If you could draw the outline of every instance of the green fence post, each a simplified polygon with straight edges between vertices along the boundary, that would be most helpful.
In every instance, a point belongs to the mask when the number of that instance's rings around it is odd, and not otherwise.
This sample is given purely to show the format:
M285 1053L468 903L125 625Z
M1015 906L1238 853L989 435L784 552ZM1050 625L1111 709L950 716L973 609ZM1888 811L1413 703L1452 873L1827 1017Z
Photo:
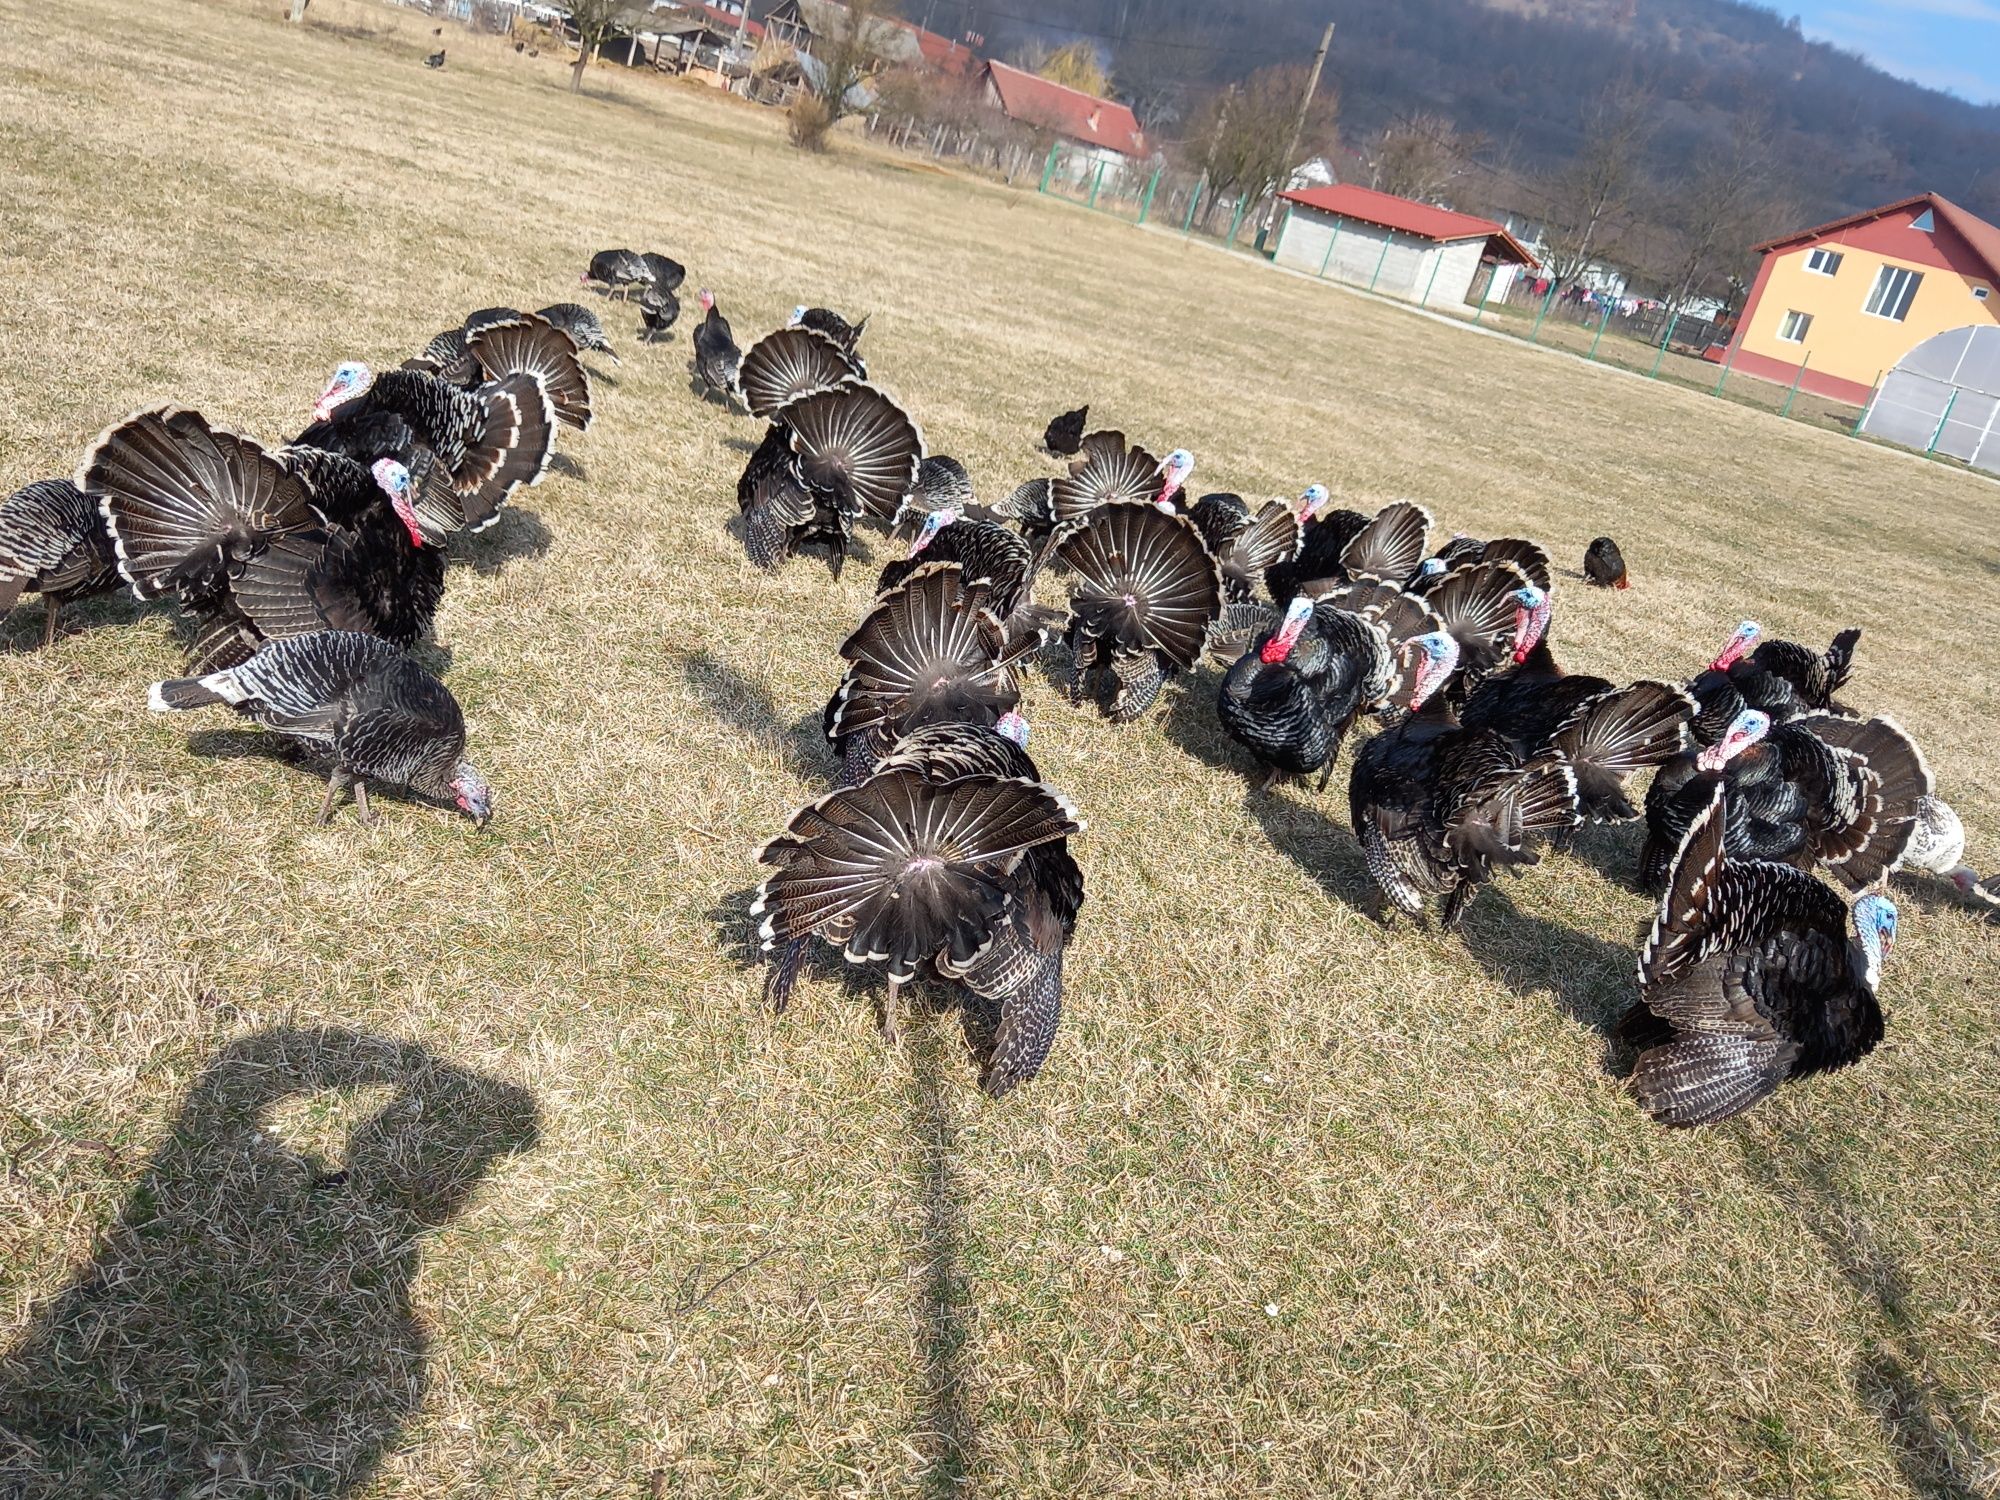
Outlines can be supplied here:
M1740 345L1740 335L1738 341L1731 344L1725 359L1722 371L1711 394L1720 397L1723 393L1725 384L1728 376L1733 366L1733 361Z
M1051 144L1041 180L1039 191L1045 194L1049 191L1050 184L1054 174L1059 146Z
M1237 234L1247 209L1247 205L1240 195L1237 204L1233 213L1225 244L1228 248L1234 248Z
M1423 307L1427 304L1428 298L1434 288L1435 282L1442 263L1443 251L1441 246L1438 251L1434 252L1433 271L1427 283L1425 292L1420 299L1419 306Z
M1537 343L1540 328L1548 310L1557 294L1557 285L1552 281L1548 292L1538 312L1531 331L1530 343Z
M1332 235L1317 275L1323 279L1335 248L1338 242L1344 220L1336 216Z
M1093 186L1087 206L1094 209L1097 205L1103 177L1107 163L1101 159L1093 181Z
M1163 165L1157 168L1149 181L1142 197L1138 216L1136 222L1141 226L1146 222L1157 186L1164 169Z
M1184 222L1183 229L1184 237L1190 235L1196 214L1205 190L1206 182L1204 177L1197 181Z
M1850 436L1858 436L1871 410L1879 391L1884 372L1880 370L1871 386L1870 392L1850 431Z
M1475 315L1475 323L1479 323L1483 316L1484 308L1491 295L1494 284L1497 280L1498 266L1497 261L1486 281Z
M1793 382L1779 413L1781 418L1788 417L1809 361L1809 352L1804 352Z
M1952 413L1960 387L1954 386L1945 408L1925 452L1927 457L1933 454Z
M1385 235L1382 250L1376 267L1367 288L1372 293L1375 289L1385 262L1387 253L1393 241L1391 236Z
M1671 336L1677 324L1680 315L1677 311L1670 317L1662 336L1654 364L1649 373L1649 378L1656 378L1671 340Z
M1614 309L1614 304L1607 300L1604 314L1595 333L1587 355L1587 360L1594 361L1598 346Z

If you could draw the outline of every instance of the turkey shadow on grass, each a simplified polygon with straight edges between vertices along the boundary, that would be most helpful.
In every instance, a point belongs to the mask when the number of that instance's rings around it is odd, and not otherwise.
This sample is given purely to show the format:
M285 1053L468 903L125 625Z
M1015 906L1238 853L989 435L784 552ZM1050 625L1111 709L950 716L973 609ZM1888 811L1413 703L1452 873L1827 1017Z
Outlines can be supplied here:
M786 722L767 686L705 650L676 654L675 664L689 687L717 719L755 741L759 746L783 759L792 773L807 783L831 787L837 769L823 733L818 709L795 723Z
M1164 690L1172 696L1161 725L1170 741L1205 765L1244 776L1253 787L1261 784L1264 769L1253 761L1248 752L1231 740L1221 726L1216 706L1222 676L1214 671L1199 667L1195 672L1178 674Z
M1465 949L1487 972L1524 998L1544 990L1552 992L1567 1015L1607 1036L1606 1066L1609 1071L1628 1049L1611 1038L1617 1023L1635 996L1634 968L1637 946L1611 943L1521 909L1505 886L1513 882L1505 876L1478 891L1467 906L1459 931Z
M114 593L63 605L58 612L56 637L49 649L59 649L67 638L91 635L99 630L130 625L162 606L142 603L122 587ZM45 606L40 595L24 595L11 611L0 617L0 648L10 652L29 653L43 650L43 634L46 623Z
M207 1063L87 1266L35 1312L33 1323L0 1359L0 1491L22 1500L75 1496L233 1493L347 1495L363 1491L425 1402L429 1335L410 1302L424 1235L448 1225L499 1161L536 1144L539 1106L527 1090L458 1066L419 1045L337 1028L280 1028L238 1038ZM386 1102L350 1129L340 1161L320 1160L272 1131L272 1110L336 1090L386 1090Z
M587 481L588 475L585 466L573 456L563 453L554 453L548 458L548 472L579 481Z
M732 451L742 454L747 457L754 454L760 445L758 441L736 437L723 438L722 446Z
M1567 847L1548 857L1574 859L1590 866L1612 884L1626 890L1636 890L1640 854L1646 835L1646 825L1642 819L1623 823L1586 823L1576 830Z
M914 1311L922 1356L917 1407L923 1418L923 1430L911 1434L912 1444L928 1463L921 1480L922 1494L941 1499L964 1494L978 1461L979 1441L972 1363L976 1314L964 1253L965 1189L956 1166L960 1146L958 1121L944 1081L950 1048L935 1017L910 1030L905 1044L910 1052L909 1114L916 1159L914 1187L923 1213L914 1248L918 1270Z
M312 788L316 797L323 798L334 762L329 757L275 732L260 728L218 728L198 731L188 736L187 748L192 755L211 760L262 759L295 769L302 788ZM424 813L455 818L462 816L457 809L389 783L371 780L366 783L370 805L393 805L407 809L412 817ZM336 804L331 826L358 819L358 809L351 794L344 794ZM306 823L317 817L320 801L301 802L301 820Z
M1850 1286L1860 1302L1860 1321L1870 1324L1848 1376L1858 1398L1873 1415L1911 1493L1926 1500L1977 1500L1988 1495L2000 1454L1983 1447L1980 1438L1981 1400L1945 1382L1922 1336L1923 1310L1913 1297L1910 1277L1898 1257L1881 1241L1865 1209L1841 1189L1833 1150L1812 1127L1764 1130L1754 1121L1738 1126L1734 1138L1748 1178L1776 1200L1819 1240L1830 1264Z
M451 562L464 564L483 576L495 576L516 560L541 557L549 551L555 535L533 510L511 505L501 510L494 524L482 531L464 534L453 550Z
M1313 878L1328 895L1373 921L1382 919L1383 899L1367 869L1359 843L1344 820L1328 810L1346 807L1342 775L1337 769L1333 784L1322 794L1311 789L1315 783L1263 792L1252 789L1245 794L1244 809L1259 825L1273 846Z

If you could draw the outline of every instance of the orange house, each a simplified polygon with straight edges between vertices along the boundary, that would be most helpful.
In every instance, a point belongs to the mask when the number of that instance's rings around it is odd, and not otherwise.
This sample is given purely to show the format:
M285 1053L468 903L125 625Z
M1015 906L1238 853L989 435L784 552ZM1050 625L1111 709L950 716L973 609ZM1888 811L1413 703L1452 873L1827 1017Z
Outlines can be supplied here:
M2000 323L2000 229L1936 194L1923 194L1756 246L1764 257L1732 343L1733 368L1774 381L1798 384L1809 392L1858 404L1866 402L1876 381L1919 343L1936 334L1971 324Z

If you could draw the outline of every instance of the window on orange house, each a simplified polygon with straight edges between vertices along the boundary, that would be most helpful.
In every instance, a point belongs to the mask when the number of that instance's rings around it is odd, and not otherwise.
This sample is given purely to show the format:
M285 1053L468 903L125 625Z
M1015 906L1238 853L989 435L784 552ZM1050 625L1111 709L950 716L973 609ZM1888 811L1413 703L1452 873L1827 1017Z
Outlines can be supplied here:
M1884 265L1880 269L1864 306L1865 313L1895 321L1903 321L1906 317L1915 294L1922 281L1922 274L1904 267Z
M1821 246L1810 252L1806 265L1807 271L1831 277L1836 274L1842 262L1842 253Z
M1777 337L1784 342L1803 343L1812 321L1812 315L1793 310L1786 313L1781 323Z

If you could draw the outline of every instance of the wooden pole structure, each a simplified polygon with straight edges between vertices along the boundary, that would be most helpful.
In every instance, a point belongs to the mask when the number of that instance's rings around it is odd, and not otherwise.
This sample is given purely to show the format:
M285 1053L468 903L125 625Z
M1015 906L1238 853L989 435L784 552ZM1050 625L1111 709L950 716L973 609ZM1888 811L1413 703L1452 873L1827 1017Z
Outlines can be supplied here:
M1326 25L1292 127L1285 154L1279 163L1282 182L1281 191L1289 188L1296 156L1334 33L1334 23L1330 20Z

